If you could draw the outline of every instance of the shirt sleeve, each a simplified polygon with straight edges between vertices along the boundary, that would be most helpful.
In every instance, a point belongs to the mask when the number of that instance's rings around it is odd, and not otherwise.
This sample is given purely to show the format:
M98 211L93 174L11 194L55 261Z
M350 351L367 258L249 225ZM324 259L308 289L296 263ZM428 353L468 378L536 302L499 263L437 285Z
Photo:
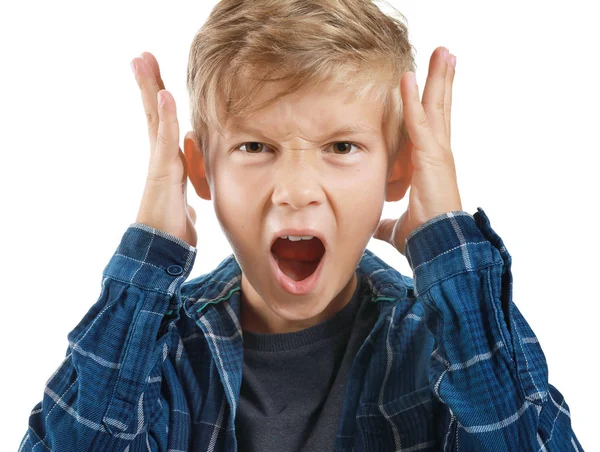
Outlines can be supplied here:
M449 409L450 419L445 419L437 430L447 432L443 450L583 451L572 429L570 410L562 394L548 382L548 371L546 359L536 336L512 300L511 257L500 238L492 228L483 208L473 215L463 211L448 212L431 219L410 233L405 242L406 256L414 275L415 295L422 300L426 313L426 323L436 342L430 358L429 380L435 397Z
M196 255L196 248L176 237L141 223L133 223L126 230L117 249L104 270L99 298L76 327L68 335L69 346L64 361L47 381L42 401L35 406L30 415L28 429L21 443L20 451L45 450L70 451L84 451L143 450L158 450L155 435L148 435L150 429L163 432L167 430L165 416L161 415L160 384L156 384L167 345L167 326L174 321L182 301L179 289L191 271Z

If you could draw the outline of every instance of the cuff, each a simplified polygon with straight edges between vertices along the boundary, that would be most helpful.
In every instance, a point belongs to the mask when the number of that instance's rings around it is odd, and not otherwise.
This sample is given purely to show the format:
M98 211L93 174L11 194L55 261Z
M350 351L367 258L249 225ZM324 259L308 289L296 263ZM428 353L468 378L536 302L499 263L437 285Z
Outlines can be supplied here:
M487 237L497 236L490 226L489 221L483 209L478 207L478 212L472 215L464 211L454 211L441 214L429 220L411 232L407 237L405 243L405 254L414 276L416 295L420 295L433 285L458 273L477 270L491 265L504 264L502 254Z
M173 295L189 275L196 257L197 249L184 241L170 234L141 223L136 222L130 225L124 234L116 251L103 271L103 276L109 278L134 285L146 290L150 290Z

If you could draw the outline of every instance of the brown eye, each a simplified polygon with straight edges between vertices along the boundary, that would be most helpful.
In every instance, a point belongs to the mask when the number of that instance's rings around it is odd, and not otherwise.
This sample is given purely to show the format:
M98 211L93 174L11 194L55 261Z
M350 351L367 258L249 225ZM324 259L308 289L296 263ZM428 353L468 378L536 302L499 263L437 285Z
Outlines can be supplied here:
M352 143L348 142L339 142L334 144L334 147L335 151L342 151L338 153L341 154L348 154L352 153L350 151L353 146L355 147L357 146Z
M256 142L247 142L238 147L241 149L244 146L248 147L246 148L248 149L243 152L250 153L260 153L261 151L264 146L262 143Z

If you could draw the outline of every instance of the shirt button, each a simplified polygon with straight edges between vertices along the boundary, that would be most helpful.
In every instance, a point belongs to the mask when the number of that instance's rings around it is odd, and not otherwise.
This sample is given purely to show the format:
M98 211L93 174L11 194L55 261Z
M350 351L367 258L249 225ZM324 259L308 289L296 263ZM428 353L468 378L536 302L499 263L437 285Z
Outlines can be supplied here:
M172 265L167 268L167 273L168 273L175 276L180 275L182 272L183 274L183 269L181 266L177 265Z

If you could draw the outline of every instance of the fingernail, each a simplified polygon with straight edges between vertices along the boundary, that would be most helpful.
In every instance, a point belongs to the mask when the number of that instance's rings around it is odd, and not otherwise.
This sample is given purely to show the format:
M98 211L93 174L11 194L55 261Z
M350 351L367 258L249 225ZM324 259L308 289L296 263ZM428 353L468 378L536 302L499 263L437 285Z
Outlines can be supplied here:
M454 68L456 67L456 57L455 55L451 55L451 63Z
M130 64L131 68L135 76L136 72L136 66L135 59L130 62Z

